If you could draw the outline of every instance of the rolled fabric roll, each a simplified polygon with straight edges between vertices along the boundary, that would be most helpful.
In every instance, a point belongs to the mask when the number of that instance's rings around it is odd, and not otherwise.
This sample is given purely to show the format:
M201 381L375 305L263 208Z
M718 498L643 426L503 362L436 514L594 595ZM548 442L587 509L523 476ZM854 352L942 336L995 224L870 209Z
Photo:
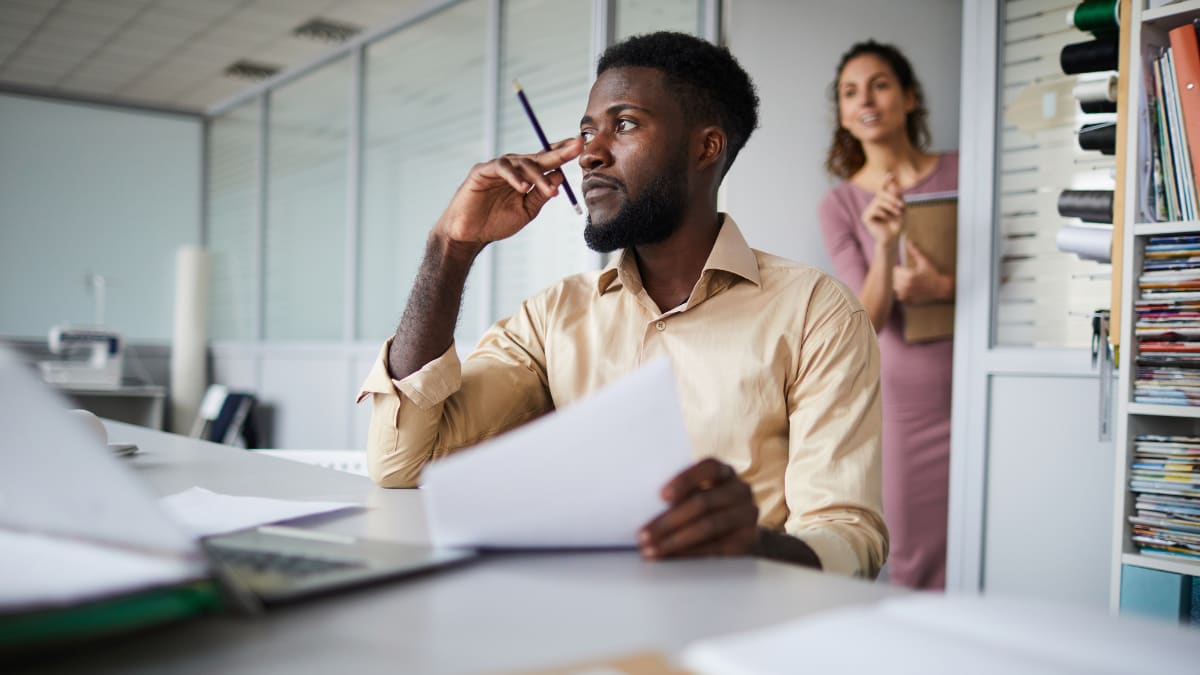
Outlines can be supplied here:
M1108 36L1090 41L1065 45L1060 52L1060 66L1065 74L1076 74L1112 70L1116 70L1118 66L1119 50L1117 36Z
M1119 30L1119 8L1117 0L1086 0L1083 3L1067 11L1067 25L1086 32L1101 33Z
M1107 101L1111 102L1116 101L1118 89L1118 79L1116 75L1110 75L1098 79L1094 78L1085 79L1081 78L1072 89L1072 96L1082 103L1086 103Z
M1117 112L1117 103L1106 101L1095 101L1097 102L1079 103L1083 113L1089 114L1106 113L1113 113Z
M1060 193L1057 203L1057 209L1059 214L1064 217L1076 217L1090 223L1112 223L1113 201L1114 192L1110 190L1065 190Z
M1112 232L1112 226L1095 226L1063 225L1056 236L1056 247L1061 251L1074 254L1084 260L1090 260L1105 263L1111 263Z
M1115 155L1116 137L1116 122L1104 122L1103 123L1087 124L1079 129L1078 142L1081 149L1086 150L1100 151L1103 155Z

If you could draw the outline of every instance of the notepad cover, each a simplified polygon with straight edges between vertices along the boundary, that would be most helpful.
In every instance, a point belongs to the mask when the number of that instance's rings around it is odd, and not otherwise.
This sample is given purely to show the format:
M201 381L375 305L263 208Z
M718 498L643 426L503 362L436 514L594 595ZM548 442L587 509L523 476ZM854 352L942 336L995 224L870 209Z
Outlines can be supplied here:
M911 202L906 205L905 214L904 236L916 246L940 272L954 276L956 271L957 231L957 198L946 198L934 200ZM954 330L954 301L922 304L904 304L902 308L904 319L904 340L910 343L924 342L952 338ZM905 267L915 267L915 262L906 255L903 262Z

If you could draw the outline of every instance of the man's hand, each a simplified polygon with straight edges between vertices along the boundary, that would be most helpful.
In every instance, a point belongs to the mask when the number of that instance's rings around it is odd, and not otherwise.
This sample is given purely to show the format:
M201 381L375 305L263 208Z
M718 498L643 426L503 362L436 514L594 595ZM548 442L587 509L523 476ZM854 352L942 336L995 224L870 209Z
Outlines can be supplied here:
M950 300L954 298L954 280L951 276L941 273L925 255L910 241L906 241L906 254L914 263L913 267L895 266L893 273L893 284L897 299L908 304L919 304Z
M643 527L638 534L642 555L648 559L676 557L749 555L754 552L758 536L758 509L749 486L741 480L730 466L709 457L695 464L676 476L663 487L661 495L669 505L665 512Z
M554 144L549 151L525 155L510 154L473 167L435 226L435 233L457 244L471 244L481 248L488 243L512 236L528 224L539 212L546 202L556 194L565 177L558 169L581 153L583 146L582 138L574 137Z

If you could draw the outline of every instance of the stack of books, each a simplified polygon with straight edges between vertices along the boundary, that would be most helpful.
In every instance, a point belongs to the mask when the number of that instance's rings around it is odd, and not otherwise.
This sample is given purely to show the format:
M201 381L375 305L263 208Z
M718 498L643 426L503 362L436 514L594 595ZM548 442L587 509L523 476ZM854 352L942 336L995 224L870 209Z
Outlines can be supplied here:
M1134 330L1138 343L1134 389L1134 402L1173 405L1200 405L1200 233L1192 235L1150 237L1146 244L1143 270L1139 278L1140 297L1135 304L1137 319Z
M1198 22L1183 25L1169 31L1169 46L1164 49L1149 63L1147 113L1150 123L1153 186L1147 205L1147 216L1156 221L1194 221L1200 218L1197 195L1200 179L1200 43L1198 39Z
M1130 486L1135 498L1136 515L1128 517L1132 527L1132 541L1142 554L1200 560L1200 437L1182 436L1138 435L1136 439Z

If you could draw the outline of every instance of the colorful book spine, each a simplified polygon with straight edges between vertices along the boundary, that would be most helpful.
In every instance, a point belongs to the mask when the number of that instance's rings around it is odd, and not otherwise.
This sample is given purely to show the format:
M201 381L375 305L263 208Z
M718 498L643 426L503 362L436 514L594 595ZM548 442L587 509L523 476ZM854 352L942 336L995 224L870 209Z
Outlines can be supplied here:
M1189 150L1185 155L1190 155L1190 161L1180 168L1187 171L1192 194L1192 217L1195 218L1196 190L1200 185L1200 43L1198 39L1196 23L1190 23L1174 28L1168 32L1174 68L1175 88L1182 119L1181 130L1186 137L1185 147Z

